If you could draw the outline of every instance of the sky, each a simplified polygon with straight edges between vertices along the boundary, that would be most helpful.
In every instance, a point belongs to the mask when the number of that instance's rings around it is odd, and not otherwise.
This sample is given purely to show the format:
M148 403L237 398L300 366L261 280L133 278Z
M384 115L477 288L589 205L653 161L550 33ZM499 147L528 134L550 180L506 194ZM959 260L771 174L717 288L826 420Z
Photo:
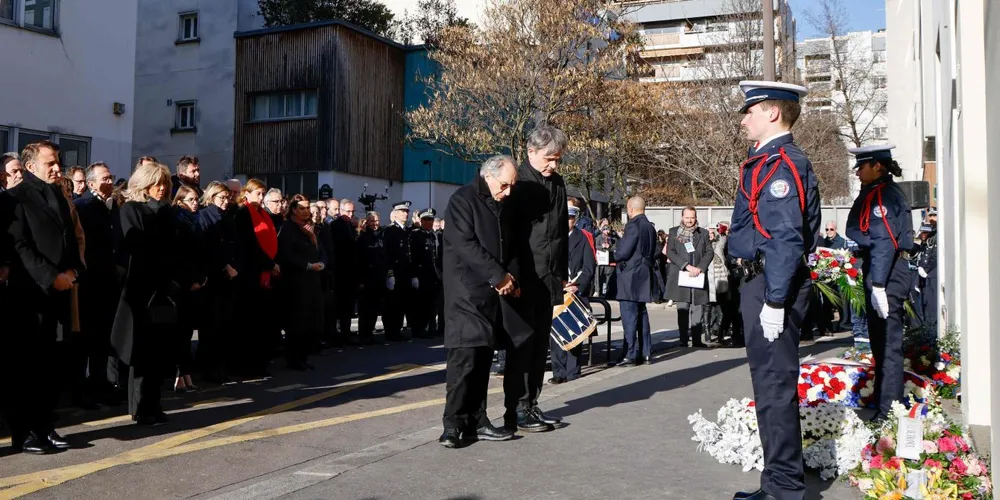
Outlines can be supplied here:
M886 27L885 15L885 0L842 0L846 9L850 23L849 31L864 31L868 30L875 31ZM809 22L806 15L809 11L818 9L820 0L788 0L793 15L797 22L797 36L798 40L822 36Z
M885 0L842 0L847 11L851 25L849 31L862 31L869 30L874 31L885 28ZM806 13L817 8L820 0L788 0L793 14L797 21L797 40L817 37L821 35L811 26L806 17ZM454 0L459 14L475 21L478 17L485 0ZM415 10L417 0L380 0L400 16L404 10Z

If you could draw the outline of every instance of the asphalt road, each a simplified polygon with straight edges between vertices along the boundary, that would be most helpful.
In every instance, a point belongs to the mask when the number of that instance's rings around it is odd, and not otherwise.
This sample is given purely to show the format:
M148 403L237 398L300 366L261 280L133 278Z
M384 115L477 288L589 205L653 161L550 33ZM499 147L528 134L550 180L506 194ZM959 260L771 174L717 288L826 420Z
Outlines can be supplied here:
M565 419L569 425L554 432L523 436L505 443L477 443L455 451L436 445L444 399L444 350L437 341L422 340L326 352L313 360L316 372L286 372L277 361L271 379L207 388L195 394L164 396L173 423L150 430L133 426L121 407L100 412L61 412L60 432L78 447L48 457L13 454L0 447L0 498L262 499L266 498L323 499L650 498L730 498L735 490L755 487L757 477L697 452L686 416L700 408L712 414L729 398L752 395L748 370L742 349L677 349L675 309L651 310L656 358L651 366L605 369L604 343L595 343L595 363L579 381L544 388L542 408ZM811 478L809 498L859 498L845 485ZM502 416L501 379L491 379L490 417ZM820 354L846 345L835 341L802 348L803 354Z

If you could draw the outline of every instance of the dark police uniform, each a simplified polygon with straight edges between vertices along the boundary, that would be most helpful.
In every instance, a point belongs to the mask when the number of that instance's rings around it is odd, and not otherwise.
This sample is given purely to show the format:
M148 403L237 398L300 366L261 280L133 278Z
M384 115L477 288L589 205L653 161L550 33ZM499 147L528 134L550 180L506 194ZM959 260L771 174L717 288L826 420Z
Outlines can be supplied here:
M439 274L437 262L438 248L436 234L432 231L417 227L411 231L409 244L413 277L417 279L418 288L414 291L410 305L409 318L414 337L419 337L423 338L432 337L434 333L428 332L427 327L436 311L435 302L441 286L441 275ZM433 220L437 213L432 209L427 209L420 213L421 220L429 219Z
M596 257L594 248L590 245L593 236L576 226L568 237L568 251L569 275L570 279L576 278L575 282L578 288L576 295L585 306L590 309L589 299L596 271ZM561 345L550 336L549 340L552 369L552 379L548 382L556 384L577 379L581 373L579 358L582 351L582 344L569 351L563 350ZM569 217L576 217L579 212L578 208L571 205L568 209Z
M807 303L811 282L803 257L814 248L821 223L820 200L817 180L809 160L788 132L749 149L747 161L742 164L728 245L731 255L740 259L749 276L741 288L741 311L765 463L761 478L761 489L752 493L739 493L733 498L802 500L805 491L797 387L799 368L798 346L802 323L807 313ZM806 92L805 87L773 82L740 82L747 99L742 112L765 100L787 100L797 102ZM783 329L773 341L766 339L760 317L765 306L783 311Z
M912 248L913 236L910 206L903 192L888 173L881 178L863 187L855 201L849 214L846 231L847 236L858 244L860 254L864 259L863 272L869 333L875 368L875 386L874 395L880 416L889 415L892 401L903 401L904 378L902 341L903 337L904 304L912 284L912 275L908 263L908 251ZM895 146L871 146L849 150L857 159L856 169L868 162L878 161L887 166L891 158L891 149ZM888 303L888 316L884 319L879 316L873 303L873 289L884 289Z
M936 328L938 313L938 288L937 265L937 239L936 228L926 224L921 227L921 232L929 233L927 237L921 244L919 257L917 261L918 277L918 286L920 301L919 313L924 326L930 328Z
M394 281L393 290L386 290L386 296L385 305L382 312L382 318L387 340L404 340L401 332L404 315L407 311L408 301L411 295L411 280L413 276L411 266L409 229L394 222L383 229L383 240L388 268L387 278L392 277ZM393 205L393 211L402 210L409 211L410 201L405 201Z
M385 283L388 270L382 236L382 230L374 230L366 228L358 237L356 241L357 252L356 257L359 281L361 288L358 301L359 323L358 327L360 340L364 343L372 343L374 331L380 308L385 292Z

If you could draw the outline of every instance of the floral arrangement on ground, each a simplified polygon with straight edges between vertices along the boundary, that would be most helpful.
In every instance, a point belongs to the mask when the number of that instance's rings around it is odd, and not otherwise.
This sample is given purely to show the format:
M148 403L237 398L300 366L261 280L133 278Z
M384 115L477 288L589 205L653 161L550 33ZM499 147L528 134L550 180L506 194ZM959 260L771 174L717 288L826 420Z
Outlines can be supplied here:
M805 406L798 408L803 442L803 459L808 468L818 471L822 479L845 478L870 500L919 498L928 499L992 499L992 487L988 464L973 451L966 430L947 417L936 402L918 406L924 408L922 450L919 460L907 460L896 456L896 436L900 418L908 414L906 407L899 403L894 403L892 415L878 425L864 423L853 410L840 404L824 402L811 407ZM757 425L755 402L748 398L728 400L718 412L716 421L706 420L701 410L689 416L699 451L707 452L721 463L740 465L744 472L754 469L763 470L763 452Z
M917 460L904 459L896 456L896 438L901 418L909 417L911 411L899 403L894 403L892 413L874 433L874 441L863 447L860 463L847 475L850 484L859 488L866 499L905 498L947 499L960 498L965 500L992 498L992 484L988 464L973 451L967 434L961 426L947 418L939 405L925 405L926 415L921 419L923 430L922 450Z

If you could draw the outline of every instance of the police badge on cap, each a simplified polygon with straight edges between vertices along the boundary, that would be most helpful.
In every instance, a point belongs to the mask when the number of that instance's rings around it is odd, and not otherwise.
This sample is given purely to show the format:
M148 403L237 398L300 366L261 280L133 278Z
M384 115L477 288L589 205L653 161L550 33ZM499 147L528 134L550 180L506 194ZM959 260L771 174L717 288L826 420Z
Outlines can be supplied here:
M745 102L739 113L746 113L749 108L756 104L766 100L784 100L798 103L801 98L805 97L808 93L806 87L789 83L766 81L741 81L739 84L741 90L745 96Z
M421 211L419 215L420 219L432 219L436 218L436 211L432 208L428 208L422 211Z
M856 148L848 148L848 152L856 157L855 170L865 163L874 161L885 162L892 160L891 150L897 147L888 143L884 145L875 145Z
M393 205L393 210L397 210L408 211L410 210L411 202L409 201L402 201Z

